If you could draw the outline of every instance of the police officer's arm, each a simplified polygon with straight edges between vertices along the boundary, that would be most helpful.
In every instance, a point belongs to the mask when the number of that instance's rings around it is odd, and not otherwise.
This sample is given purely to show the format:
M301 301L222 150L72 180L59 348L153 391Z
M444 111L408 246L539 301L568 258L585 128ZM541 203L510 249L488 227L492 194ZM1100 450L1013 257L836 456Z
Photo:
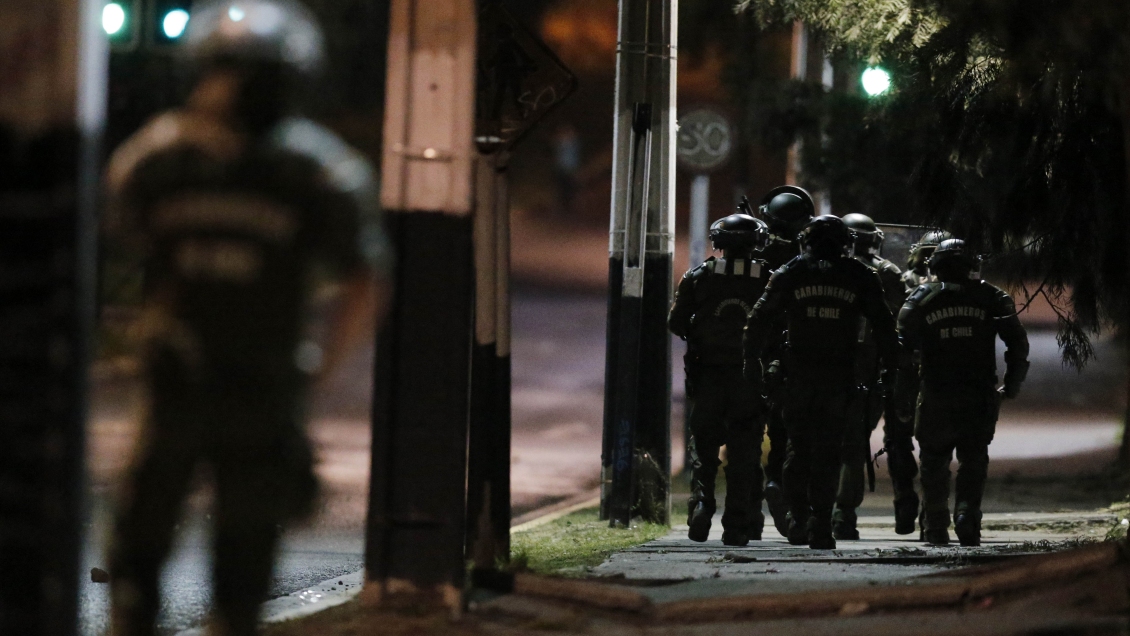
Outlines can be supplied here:
M898 369L900 347L895 319L888 307L883 285L878 273L871 271L865 276L861 295L862 309L865 317L869 320L878 351L884 368L890 371Z
M880 277L882 282L886 304L892 315L896 316L901 309L908 295L904 281L903 283L902 272L894 264L887 262L885 267L879 270Z
M781 324L784 320L787 303L788 274L782 269L773 274L762 295L755 305L749 316L744 330L743 341L744 375L747 380L758 383L762 381L761 355L774 330L774 326Z
M336 305L331 311L318 381L326 379L350 353L367 344L375 332L375 323L387 308L391 290L392 251L382 228L375 178L368 163L361 155L319 126L304 120L296 120L284 125L278 134L278 143L283 147L306 156L320 166L318 190L320 195L314 215L314 252L323 269L339 286Z
M904 421L909 421L913 411L913 400L918 382L918 367L915 361L921 349L922 311L918 304L921 294L916 292L910 296L900 311L897 322L898 335L901 345L898 376L895 392L896 415Z
M681 280L675 294L675 298L668 317L668 325L670 332L686 341L694 313L693 301L694 297L694 277L695 269L687 272Z
M993 316L997 331L1007 348L1004 354L1006 364L1003 391L1005 397L1014 398L1018 395L1022 383L1025 379L1029 368L1028 356L1029 344L1026 332L1018 317L1014 301L1005 291L997 289L993 305Z

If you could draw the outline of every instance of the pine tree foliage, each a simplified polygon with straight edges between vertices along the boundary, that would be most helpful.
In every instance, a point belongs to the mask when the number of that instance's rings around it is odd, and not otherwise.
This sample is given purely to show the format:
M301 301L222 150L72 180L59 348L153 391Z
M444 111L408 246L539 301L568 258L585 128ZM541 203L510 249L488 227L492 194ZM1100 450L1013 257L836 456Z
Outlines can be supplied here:
M1017 283L1030 283L1023 305L1038 296L1047 299L1060 316L1060 339L1065 361L1080 368L1092 354L1088 338L1106 324L1128 325L1128 238L1126 141L1130 93L1130 3L1118 0L744 0L738 8L754 13L764 25L803 20L838 58L882 63L894 76L895 90L888 96L860 105L828 93L791 102L825 115L807 118L811 127L806 134L795 113L751 104L763 129L778 128L811 138L817 129L824 140L805 159L836 197L835 181L872 183L872 192L901 179L916 220L948 227L992 253L995 266ZM859 143L860 131L880 130L881 144ZM890 154L871 162L856 161L853 152Z

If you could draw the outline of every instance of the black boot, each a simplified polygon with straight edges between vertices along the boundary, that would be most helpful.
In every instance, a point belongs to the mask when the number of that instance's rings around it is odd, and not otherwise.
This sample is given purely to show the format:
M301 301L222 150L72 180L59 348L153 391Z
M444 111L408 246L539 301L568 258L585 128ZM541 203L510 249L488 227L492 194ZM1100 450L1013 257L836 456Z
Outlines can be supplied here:
M913 493L894 501L895 517L895 530L896 534L903 535L911 534L914 532L916 519L918 515L919 503L919 499L917 495Z
M765 520L764 514L761 511L760 502L757 502L754 508L755 511L750 514L746 530L746 535L750 541L760 541L762 538Z
M747 536L745 528L733 528L724 530L722 537L722 543L727 546L743 547L749 544L749 537Z
M849 511L836 509L833 515L832 526L832 534L835 539L842 540L859 540L860 536L857 527L857 516L854 511Z
M773 481L769 481L765 487L764 496L766 502L775 527L780 534L785 537L789 537L789 524L788 509L785 502L784 493L780 483Z
M692 500L690 513L688 519L688 538L693 541L698 542L703 542L707 541L712 523L712 518L715 512L715 506L709 505L704 501L696 501Z
M800 519L794 518L790 512L788 518L788 528L785 535L790 545L804 545L808 543L808 518Z
M810 549L819 550L834 550L836 547L836 539L833 535L831 520L829 519L821 521L815 518L809 519L808 528L808 544Z
M955 517L954 529L961 546L968 547L973 547L980 546L980 531L981 513L978 511L959 511Z
M948 530L945 528L932 529L928 528L924 530L924 539L927 544L935 546L942 546L949 545L950 542Z

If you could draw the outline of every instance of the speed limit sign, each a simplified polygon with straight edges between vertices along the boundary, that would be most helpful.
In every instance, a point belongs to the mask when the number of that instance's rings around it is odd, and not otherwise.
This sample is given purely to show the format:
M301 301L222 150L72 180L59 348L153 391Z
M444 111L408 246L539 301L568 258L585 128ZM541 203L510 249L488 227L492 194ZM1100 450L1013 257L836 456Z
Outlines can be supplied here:
M684 169L697 174L709 173L723 166L732 154L734 137L733 127L725 116L713 109L699 108L684 114L678 121L677 147L676 152L679 163Z

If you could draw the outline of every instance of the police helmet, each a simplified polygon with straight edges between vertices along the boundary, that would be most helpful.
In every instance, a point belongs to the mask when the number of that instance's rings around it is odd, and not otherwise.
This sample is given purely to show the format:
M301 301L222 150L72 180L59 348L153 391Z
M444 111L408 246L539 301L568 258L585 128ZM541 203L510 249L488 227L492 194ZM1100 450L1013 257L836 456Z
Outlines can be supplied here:
M950 238L943 241L936 247L928 260L930 272L942 282L957 282L974 278L979 278L978 274L979 256L972 253L968 250L964 240Z
M747 214L735 213L714 222L710 227L710 239L716 249L750 251L762 249L768 241L769 234L766 223L761 220Z
M844 223L855 235L855 250L857 254L867 253L878 254L882 246L885 236L869 216L858 213L851 213L841 217Z
M854 240L854 235L841 218L831 215L824 215L816 217L807 223L798 236L801 246L805 253L821 258L828 259L845 255Z
M221 61L275 63L309 78L320 71L325 57L322 31L312 13L296 0L211 0L194 9L187 31L185 52L190 59L198 63Z
M908 255L908 268L924 273L929 258L940 243L947 240L954 239L952 234L944 230L932 230L927 232L920 238L918 242L911 245Z
M800 187L789 185L784 185L773 189L764 196L759 207L760 216L764 219L768 226L770 232L776 236L792 240L800 231L815 215L815 207L812 199L808 192Z

